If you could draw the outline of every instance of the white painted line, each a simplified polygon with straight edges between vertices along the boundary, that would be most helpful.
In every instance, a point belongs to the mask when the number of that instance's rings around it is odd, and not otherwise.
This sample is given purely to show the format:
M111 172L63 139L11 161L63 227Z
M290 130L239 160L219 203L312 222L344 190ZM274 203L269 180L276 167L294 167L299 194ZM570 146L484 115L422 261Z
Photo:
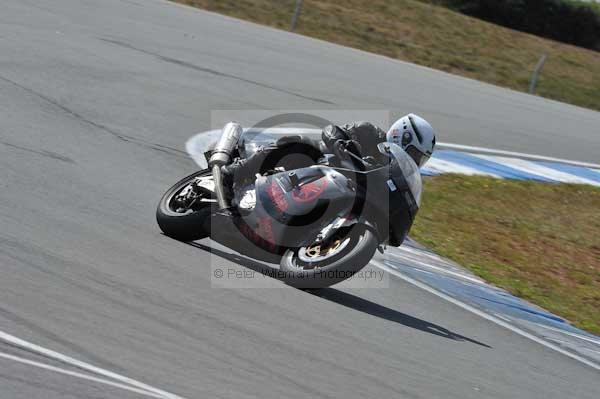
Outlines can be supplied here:
M219 139L221 133L220 130L212 130L205 132L199 133L193 136L186 141L185 145L186 151L195 162L203 169L207 168L207 162L204 156L204 152L208 150L208 146Z
M452 268L456 269L449 260L429 251L405 245L398 248L391 247L386 253L396 257L400 257L404 256L415 262L423 265L423 266L459 275L469 280L471 280L477 283L486 283L481 279L466 273L460 273L452 271ZM448 265L448 268L442 268L426 263L422 259L425 257L429 258L433 261Z
M434 153L434 156L428 160L427 164L422 168L426 171L428 170L437 173L454 173L466 175L476 175L487 176L496 178L500 178L500 176L491 173L483 172L477 169L458 164L454 162L443 160L436 158Z
M447 263L448 261L440 256L430 251L413 247L405 245L398 248L392 247L389 249L393 252L409 252L420 258L427 257L431 259L439 262L443 262Z
M417 269L418 272L431 275L435 275L435 273L433 272L421 269ZM398 268L395 269L399 270Z
M600 183L595 181L584 178L549 168L524 159L475 154L471 154L472 156L510 166L515 169L523 171L528 173L532 173L551 180L566 183L574 183L600 186Z
M569 331L565 331L560 329L545 325L541 324L536 324L539 326L549 330L557 332L577 338L583 340L590 342L596 345L600 345L600 340L574 333Z
M594 350L589 348L583 347L580 349L587 351L597 354L600 354L600 351Z
M209 145L218 141L221 135L221 129L214 129L207 131L201 132L194 135L187 140L185 144L186 151L195 162L203 169L207 168L207 162L204 156L204 152L208 150ZM251 132L255 133L260 132L265 135L273 135L276 137L292 134L298 134L299 130L305 134L315 136L320 138L321 133L321 129L298 127L270 127L266 128L243 128L244 133Z
M442 148L453 149L466 152L505 156L516 158L555 162L590 168L595 172L600 173L600 164L591 163L525 153L501 150L484 147L462 145L452 143L438 142L435 148ZM201 132L194 135L188 139L185 146L188 153L201 167L205 168L206 161L203 154L207 149L207 145L219 139L221 132L220 128L207 131ZM463 166L452 162L436 159L435 155L429 160L425 169L429 169L443 173L450 173L452 172L470 175L475 174L496 177L500 177L493 174L480 172L475 169ZM266 134L283 135L290 133L297 134L299 130L310 135L320 135L321 129L298 127L272 127L259 130ZM244 128L245 132L252 129Z
M131 386L99 378L85 374L64 369L43 363L38 362L12 355L0 352L0 358L11 360L20 363L66 375L114 387L152 397L159 398L164 398L164 396L145 390L137 388Z
M448 143L438 142L435 147L453 149L471 152L477 152L490 154L503 155L520 158L563 163L572 165L593 168L600 168L599 164L577 161L568 160L564 159L517 152L499 150L483 147L471 146Z
M4 332L0 331L0 340L10 344L42 355L87 371L118 381L143 390L151 392L165 399L184 399L176 395L159 389L146 384L104 369L92 365L70 357L49 349L44 348Z
M416 263L420 266L430 269L435 270L441 273L474 283L478 285L483 285L484 283L482 280L463 274L455 272L450 270L435 266L411 257L410 261ZM403 256L399 254L389 253L388 255L400 260L403 260Z
M466 310L509 330L553 350L579 362L600 371L600 365L574 353L567 351L552 343L538 337L513 325L495 316L482 311L472 306L458 300L425 284L413 279L394 269L393 269L378 261L372 259L371 263L383 270L403 280Z
M428 250L412 247L408 245L405 245L398 248L392 247L388 249L387 253L393 253L391 254L400 253L408 253L411 255L404 255L407 256L411 256L416 259L420 260L426 257L434 261L439 263L443 263L447 264L451 266L451 262Z
M494 313L494 317L495 316L505 321L510 323L512 321L509 318L503 315L496 313Z

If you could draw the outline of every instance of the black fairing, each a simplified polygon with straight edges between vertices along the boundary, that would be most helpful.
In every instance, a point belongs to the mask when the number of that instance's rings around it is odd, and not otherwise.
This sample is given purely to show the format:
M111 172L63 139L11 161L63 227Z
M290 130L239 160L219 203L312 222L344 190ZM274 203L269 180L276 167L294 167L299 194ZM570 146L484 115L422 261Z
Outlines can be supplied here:
M388 228L389 234L388 239L388 243L393 246L400 246L408 234L418 211L419 207L408 186L403 172L394 160L387 168L388 178L393 184L386 183L389 196L388 221ZM392 190L393 186L397 190Z
M402 169L393 161L387 165L365 172L359 172L348 169L336 169L355 181L358 187L359 193L358 197L364 200L355 202L355 208L352 213L358 216L361 221L373 225L381 242L387 241L391 246L399 246L405 239L412 225L418 210L418 205L410 191Z
M256 182L257 203L253 211L236 219L235 223L240 231L251 241L262 248L274 253L281 253L284 248L301 246L313 241L319 232L338 217L345 217L369 225L377 234L381 242L387 241L390 245L399 246L406 238L418 209L417 205L409 190L402 171L394 163L366 172L359 172L349 169L322 167L309 167L258 178Z
M235 222L242 233L249 239L270 252L281 252L281 248L301 246L313 241L320 231L338 217L350 215L356 201L356 193L345 176L331 168L325 167L309 167L258 178L256 182L256 205L254 210L237 218Z
M418 209L416 202L408 189L390 193L390 204L394 204L389 208L389 223L388 230L389 232L388 243L393 246L400 246L405 239L412 225ZM394 182L399 179L393 178Z
M233 224L248 240L244 246L248 244L274 254L281 254L286 248L295 248L312 243L322 229L340 217L370 226L378 236L380 242L386 242L393 246L399 246L407 236L418 210L418 204L411 192L403 171L396 158L390 155L388 164L374 169L363 167L361 172L351 162L347 162L348 167L312 166L260 177L255 181L256 199L255 209L241 212L233 218ZM247 253L249 248L243 248Z

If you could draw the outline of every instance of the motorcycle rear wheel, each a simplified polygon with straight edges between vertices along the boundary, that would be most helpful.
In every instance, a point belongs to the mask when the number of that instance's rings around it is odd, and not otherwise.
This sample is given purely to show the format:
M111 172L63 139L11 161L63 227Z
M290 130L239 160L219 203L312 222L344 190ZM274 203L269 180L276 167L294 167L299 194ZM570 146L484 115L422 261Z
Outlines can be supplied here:
M356 225L348 231L347 235L340 237L342 249L333 256L315 256L315 262L306 262L307 254L311 252L310 246L286 250L280 262L280 268L285 283L297 288L308 289L324 288L338 283L349 278L368 264L379 244L375 234L369 229L361 225Z

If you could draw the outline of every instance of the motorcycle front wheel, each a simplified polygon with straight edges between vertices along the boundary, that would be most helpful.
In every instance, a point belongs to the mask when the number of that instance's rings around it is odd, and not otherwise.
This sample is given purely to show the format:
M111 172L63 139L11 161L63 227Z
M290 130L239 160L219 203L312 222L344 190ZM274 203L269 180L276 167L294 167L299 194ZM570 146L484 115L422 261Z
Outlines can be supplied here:
M199 178L212 179L211 171L206 169L187 176L175 184L165 192L157 207L156 214L157 223L164 234L172 238L182 241L194 241L209 236L210 232L209 221L214 201L208 192L191 193L187 196L183 195L185 190L191 190L190 186Z
M280 269L285 283L297 288L308 289L316 289L331 286L351 277L369 263L379 244L377 239L372 231L362 225L357 225L339 232L325 242L311 244L295 249L288 249L280 260Z

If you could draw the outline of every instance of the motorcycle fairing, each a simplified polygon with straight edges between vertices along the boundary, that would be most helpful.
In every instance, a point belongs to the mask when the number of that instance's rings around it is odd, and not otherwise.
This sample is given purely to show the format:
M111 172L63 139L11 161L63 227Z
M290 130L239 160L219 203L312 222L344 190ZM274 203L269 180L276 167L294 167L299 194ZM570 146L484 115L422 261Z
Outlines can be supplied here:
M405 239L411 227L419 207L418 202L412 193L411 184L414 189L414 182L408 181L405 174L406 166L393 160L389 164L378 168L363 172L347 169L336 168L340 173L347 175L350 180L356 181L358 189L364 188L364 190L356 195L363 200L355 202L355 208L352 213L358 216L359 222L370 225L379 238L381 242L386 241L393 246L399 246Z
M334 219L350 214L356 199L356 193L351 188L345 176L330 168L317 166L299 169L289 172L283 172L257 178L256 184L256 206L251 212L236 219L236 224L241 232L254 243L272 252L280 252L282 248L292 248L301 246L314 241L321 230Z

